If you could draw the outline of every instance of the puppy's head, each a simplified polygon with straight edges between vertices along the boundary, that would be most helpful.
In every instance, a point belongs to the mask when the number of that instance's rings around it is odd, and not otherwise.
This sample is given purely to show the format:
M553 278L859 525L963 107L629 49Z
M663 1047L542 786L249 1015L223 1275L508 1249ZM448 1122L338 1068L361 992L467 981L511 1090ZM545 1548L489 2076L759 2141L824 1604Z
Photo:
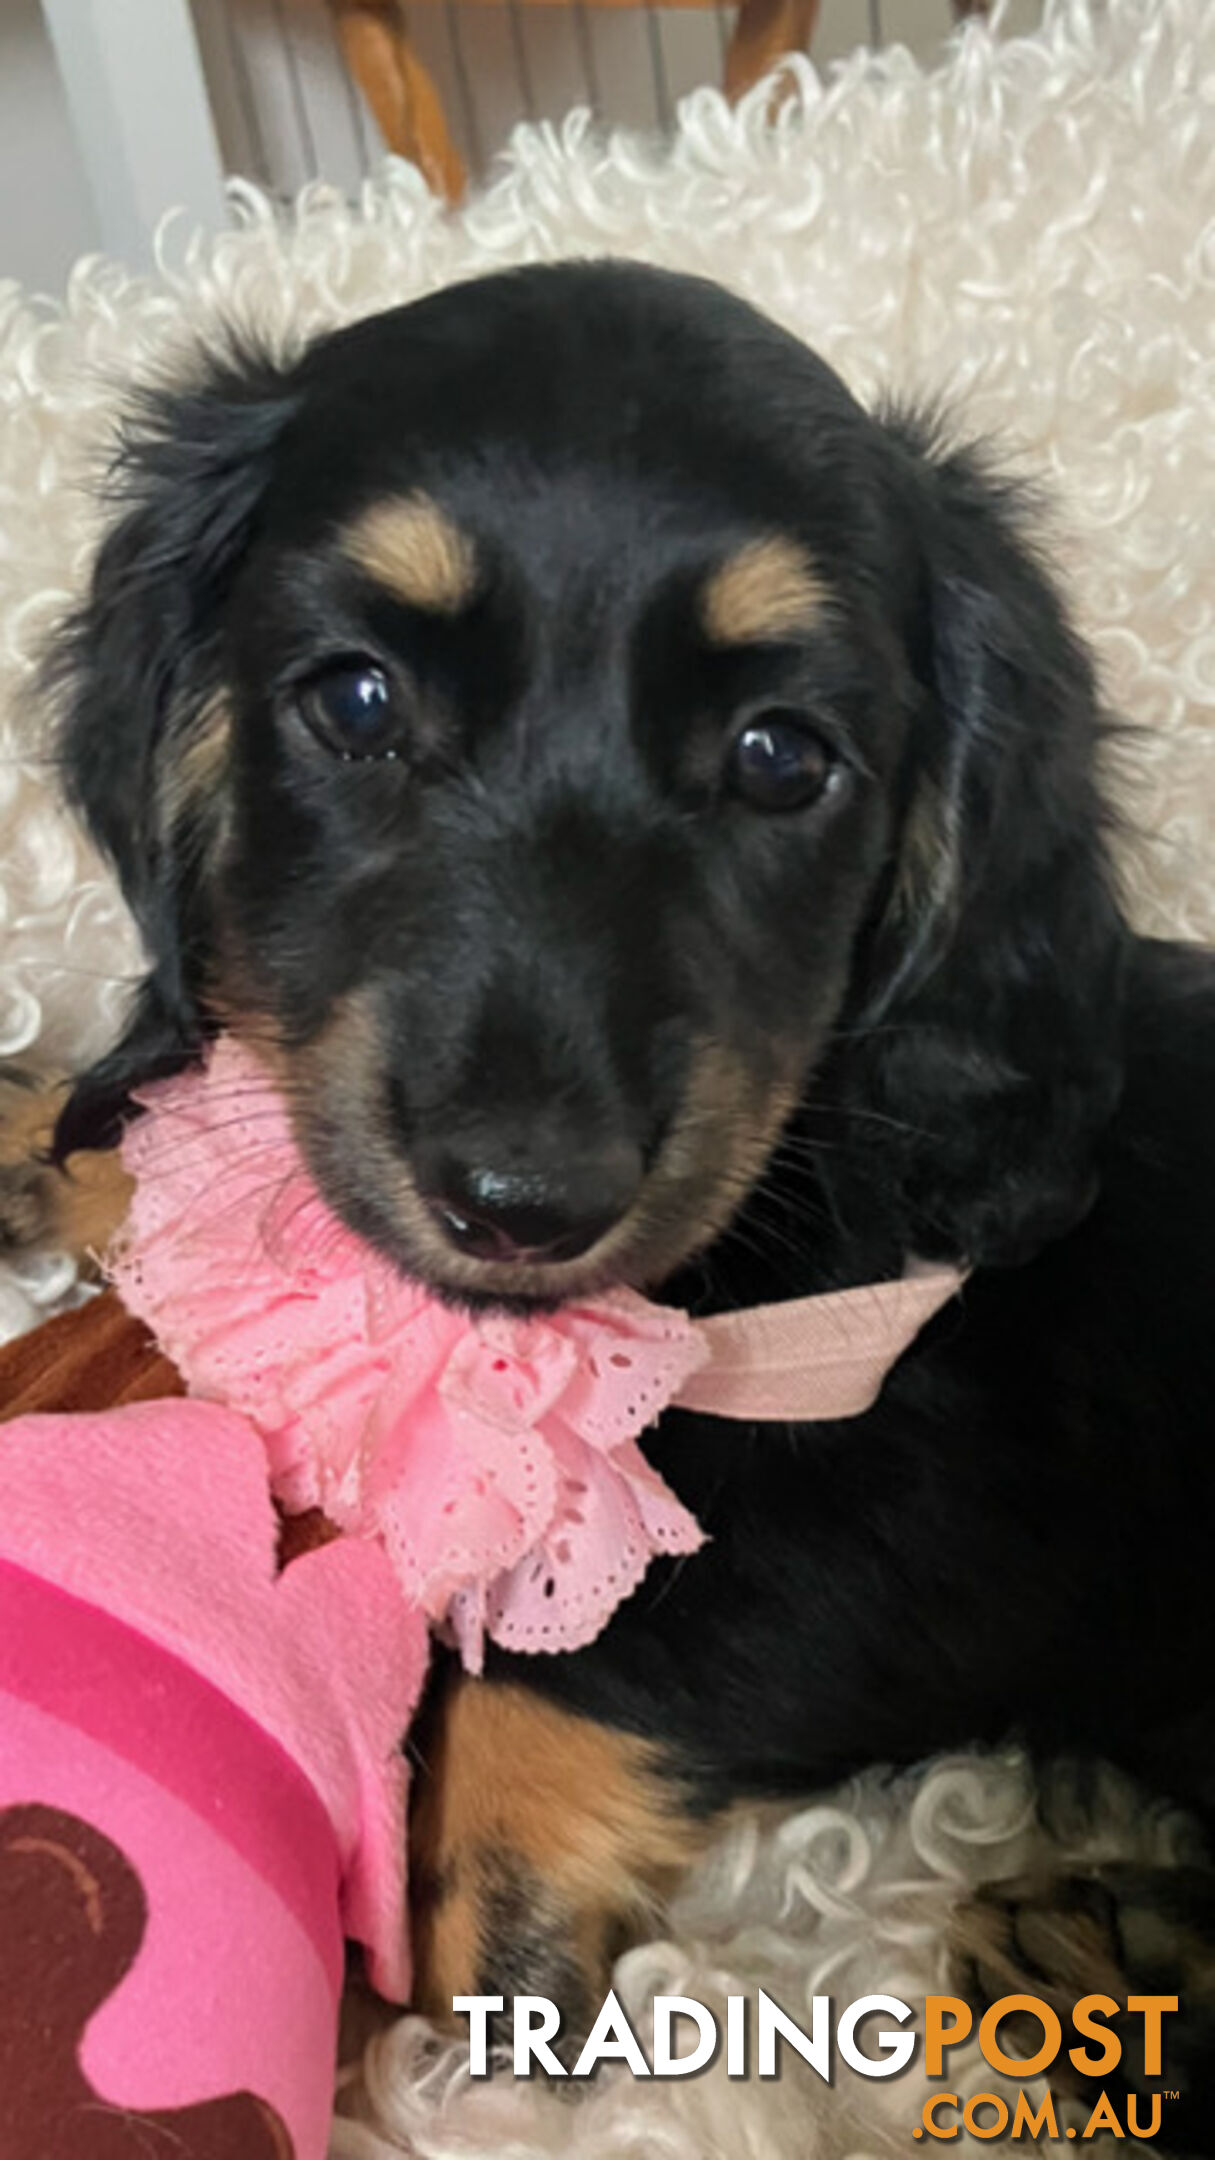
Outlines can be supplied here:
M72 794L117 866L150 948L151 972L125 1040L78 1088L60 1135L66 1148L103 1138L133 1083L187 1062L220 1024L245 1034L274 1064L316 1176L338 1213L406 1268L455 1296L554 1300L616 1282L655 1285L723 1228L765 1174L785 1124L830 1106L828 1145L804 1138L836 1217L875 1218L902 1245L981 1260L1013 1257L1076 1215L1115 1084L1119 923L1108 894L1092 765L1097 731L1089 673L1046 582L1015 538L997 492L967 459L936 459L912 426L872 421L804 348L711 286L620 266L565 266L468 284L325 339L288 370L240 359L148 404L126 446L126 506L53 662L66 693L65 761Z

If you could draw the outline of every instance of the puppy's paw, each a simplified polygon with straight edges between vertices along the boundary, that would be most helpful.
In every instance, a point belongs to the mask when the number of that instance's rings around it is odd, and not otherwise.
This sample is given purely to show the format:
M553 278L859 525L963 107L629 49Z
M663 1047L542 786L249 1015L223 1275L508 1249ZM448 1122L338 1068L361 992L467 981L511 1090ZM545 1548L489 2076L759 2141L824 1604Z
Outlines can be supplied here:
M9 1259L52 1247L57 1216L55 1187L57 1182L56 1173L36 1161L0 1164L0 1259Z
M950 1946L960 1993L982 2006L1014 1993L1034 1994L1064 2016L1079 1996L1096 1991L1112 1995L1125 1990L1115 1903L1100 1874L1043 1874L988 1886L955 1911L950 1928Z
M1060 2019L1064 2039L1054 2074L1058 2083L1093 2095L1104 2085L1112 2095L1168 2089L1178 2095L1169 2105L1169 2150L1195 2155L1215 2155L1215 1872L1200 1866L1154 1867L1109 1864L1087 1873L1044 1874L990 1886L956 1911L951 1927L955 1987L979 2012L1004 1995L1027 1994L1049 2003ZM1087 2079L1071 2069L1069 2050L1094 2048L1093 2035L1074 2026L1073 2010L1083 1995L1109 1996L1120 2009L1103 2020L1121 2044L1118 2069L1108 2076ZM1176 1998L1177 2011L1161 2016L1163 2059L1158 2074L1146 2068L1144 2012L1125 2009L1130 1997ZM1041 2025L1033 2019L1023 2035L1026 2054L1041 2044ZM1015 2052L1017 2019L1005 2021Z
M557 2004L562 2020L559 2055L577 2047L605 1998L615 1957L644 1934L708 1836L673 1766L658 1746L567 1713L521 1686L457 1678L439 1689L420 1730L411 1853L417 2007L440 2023L451 2023L454 1995L540 1995Z
M0 1093L0 1261L48 1251L66 1251L87 1267L103 1254L127 1214L132 1184L117 1153L76 1154L61 1168L49 1160L55 1120L63 1098L62 1088L6 1082Z

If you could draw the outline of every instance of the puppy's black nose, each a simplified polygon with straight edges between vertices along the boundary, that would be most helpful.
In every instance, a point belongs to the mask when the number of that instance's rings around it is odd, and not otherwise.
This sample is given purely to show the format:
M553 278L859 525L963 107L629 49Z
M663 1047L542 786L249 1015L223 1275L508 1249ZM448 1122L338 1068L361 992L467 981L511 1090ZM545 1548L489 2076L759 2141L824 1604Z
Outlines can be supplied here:
M590 1249L626 1211L639 1186L642 1172L641 1150L619 1142L551 1169L530 1165L503 1171L466 1163L449 1154L444 1157L437 1176L425 1179L423 1198L448 1242L470 1257L499 1263L572 1260Z

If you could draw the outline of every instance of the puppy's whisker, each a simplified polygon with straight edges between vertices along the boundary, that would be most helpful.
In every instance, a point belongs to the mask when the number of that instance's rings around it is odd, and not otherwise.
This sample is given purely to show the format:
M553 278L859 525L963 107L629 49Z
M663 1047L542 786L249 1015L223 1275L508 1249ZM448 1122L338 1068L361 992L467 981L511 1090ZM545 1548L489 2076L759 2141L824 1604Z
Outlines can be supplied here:
M874 1124L901 1135L931 1142L940 1140L941 1135L929 1129L862 1105L846 1103L826 1104L815 1110L815 1115L826 1114L856 1123Z
M735 1219L726 1234L727 1240L763 1262L776 1256L803 1262L806 1256L804 1243L778 1225L751 1214Z
M248 1129L256 1139L258 1127L274 1129L278 1126L281 1114L271 1107L236 1108L212 1121L208 1135L195 1139L189 1132L175 1143L174 1156L178 1164L196 1159L204 1166L212 1162L213 1157L209 1142L212 1135L226 1135ZM269 1138L263 1143L267 1148L273 1144ZM140 1120L135 1119L132 1124L136 1129ZM149 1169L149 1175L155 1175L154 1166Z

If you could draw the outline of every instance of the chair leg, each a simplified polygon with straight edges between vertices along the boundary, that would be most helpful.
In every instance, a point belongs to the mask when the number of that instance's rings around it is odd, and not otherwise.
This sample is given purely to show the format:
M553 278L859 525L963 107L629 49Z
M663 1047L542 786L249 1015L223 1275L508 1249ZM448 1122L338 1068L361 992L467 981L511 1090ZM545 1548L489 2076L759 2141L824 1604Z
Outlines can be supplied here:
M410 44L400 12L392 0L329 0L347 66L376 121L388 150L417 164L434 190L455 201L462 194L466 179L464 164L452 140L437 87Z
M808 49L820 14L821 0L741 0L734 31L725 60L724 89L731 100L737 99L772 70L787 52Z

